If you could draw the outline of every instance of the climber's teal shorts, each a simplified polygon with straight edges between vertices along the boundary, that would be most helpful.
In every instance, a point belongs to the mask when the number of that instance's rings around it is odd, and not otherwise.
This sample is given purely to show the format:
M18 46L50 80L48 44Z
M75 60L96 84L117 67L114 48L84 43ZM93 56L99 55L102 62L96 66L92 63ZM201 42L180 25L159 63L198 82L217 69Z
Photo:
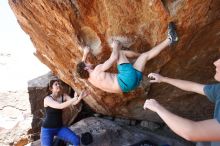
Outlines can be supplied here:
M117 66L118 72L117 79L120 87L123 92L128 92L134 89L139 85L141 80L142 80L143 77L142 72L139 71L135 69L132 65L133 64L128 63L124 63L122 64L121 64Z

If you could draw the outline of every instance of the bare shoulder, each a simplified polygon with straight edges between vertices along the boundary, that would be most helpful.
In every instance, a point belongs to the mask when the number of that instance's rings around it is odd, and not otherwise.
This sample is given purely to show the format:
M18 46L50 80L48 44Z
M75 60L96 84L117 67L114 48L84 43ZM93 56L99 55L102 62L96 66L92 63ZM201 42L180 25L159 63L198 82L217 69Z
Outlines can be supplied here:
M106 72L102 71L100 66L98 64L98 67L97 65L91 73L91 76L89 76L93 79L97 79L95 80L99 79L103 79L104 75L105 77Z
M49 96L46 96L44 99L44 103L45 103L49 102L54 100Z
M69 94L64 93L63 92L64 101L66 101L70 99L72 98L68 95Z
M44 98L44 102L46 100L50 100L51 98L49 95L45 97Z
M102 67L102 64L97 65L94 69L94 71L100 71Z
M100 64L96 66L92 72L92 76L95 76L100 75L106 72L102 71L102 64Z
M48 103L50 103L52 99L51 98L50 96L46 96L44 99L44 107L47 107Z
M63 97L65 97L69 95L65 93L64 94L63 92Z

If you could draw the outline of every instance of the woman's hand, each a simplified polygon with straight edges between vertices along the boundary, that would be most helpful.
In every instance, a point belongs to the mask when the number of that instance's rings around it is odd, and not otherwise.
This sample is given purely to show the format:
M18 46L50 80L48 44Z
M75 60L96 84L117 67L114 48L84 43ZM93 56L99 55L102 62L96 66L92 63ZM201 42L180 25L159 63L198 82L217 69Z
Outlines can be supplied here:
M88 96L89 92L87 90L84 90L80 93L79 97L75 91L74 96L75 99L76 97L76 100L80 100L87 96Z
M78 99L80 100L89 95L89 94L88 90L83 90L79 96Z

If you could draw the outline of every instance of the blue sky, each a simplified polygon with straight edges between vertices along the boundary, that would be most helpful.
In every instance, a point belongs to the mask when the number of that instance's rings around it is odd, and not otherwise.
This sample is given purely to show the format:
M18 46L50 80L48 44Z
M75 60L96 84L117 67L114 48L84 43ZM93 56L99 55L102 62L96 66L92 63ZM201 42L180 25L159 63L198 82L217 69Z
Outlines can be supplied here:
M23 89L27 87L27 81L44 74L50 70L46 66L39 61L33 54L36 51L30 40L28 35L23 31L17 22L16 18L9 5L7 0L0 0L0 82L1 82L0 86L0 90L16 90Z

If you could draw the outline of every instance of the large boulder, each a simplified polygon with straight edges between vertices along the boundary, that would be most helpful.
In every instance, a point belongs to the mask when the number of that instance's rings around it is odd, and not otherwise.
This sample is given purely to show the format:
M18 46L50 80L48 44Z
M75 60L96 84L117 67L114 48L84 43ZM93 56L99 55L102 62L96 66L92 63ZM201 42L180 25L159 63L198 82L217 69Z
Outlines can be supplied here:
M31 107L31 113L33 114L32 127L32 133L33 137L32 138L36 140L37 139L39 138L40 129L43 121L43 119L45 116L45 111L43 105L43 101L45 96L49 95L48 84L50 80L54 78L54 76L53 74L49 72L48 74L44 75L41 76L31 80L28 83L28 87L29 99ZM64 109L63 110L63 121L64 125L69 126L74 120L77 116L80 111L81 111L82 105L83 104L77 104L79 105L69 107ZM63 82L63 89L67 94L72 95L73 89Z
M115 116L144 120L160 121L159 117L150 111L144 111L142 107L146 98L155 98L172 111L189 118L198 120L212 118L213 107L206 99L196 94L182 91L169 85L163 84L150 86L145 76L150 72L159 72L167 76L184 79L191 80L202 83L213 81L214 67L212 63L218 56L220 45L220 39L219 35L220 29L220 0L195 0L191 1L179 0L174 1L166 0L146 0L142 1L120 0L92 0L88 1L78 0L35 1L31 0L9 0L9 3L17 18L18 22L22 28L30 37L36 49L36 56L64 81L75 89L81 90L86 87L91 91L91 95L85 99L89 106L100 113ZM109 57L111 50L108 45L108 41L111 36L116 36L123 40L124 45L139 53L147 51L154 46L166 38L167 25L169 21L174 21L177 26L177 30L180 38L178 44L164 51L158 56L147 64L144 76L143 84L133 92L126 94L112 94L104 92L96 88L84 80L79 79L75 72L75 66L82 56L82 51L79 46L82 43L89 45L92 49L92 53L89 57L90 61L95 64L102 63ZM117 72L114 66L110 71Z

